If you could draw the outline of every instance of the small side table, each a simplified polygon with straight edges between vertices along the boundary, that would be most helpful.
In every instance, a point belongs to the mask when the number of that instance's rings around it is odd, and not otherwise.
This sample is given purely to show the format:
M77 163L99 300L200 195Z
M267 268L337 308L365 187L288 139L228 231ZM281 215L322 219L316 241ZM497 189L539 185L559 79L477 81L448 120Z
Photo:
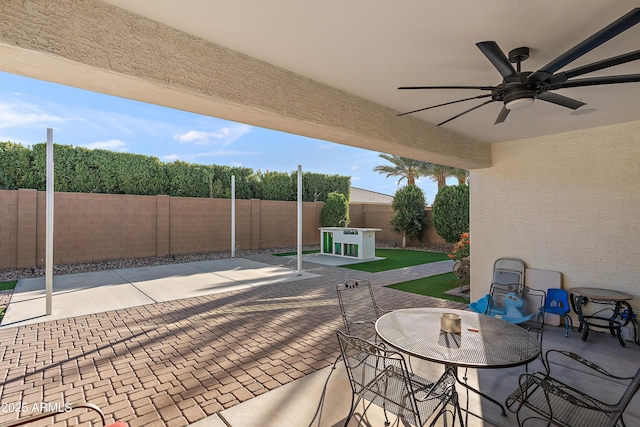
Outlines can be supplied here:
M628 301L634 297L623 292L607 289L583 287L577 287L568 289L570 296L570 300L573 310L578 314L580 325L578 331L582 331L582 340L587 341L590 328L608 329L613 336L617 337L621 345L626 346L622 337L621 328L626 326L633 316L633 311L631 306ZM613 307L608 307L589 315L584 315L582 310L589 302L610 305ZM621 312L625 309L628 315L621 317Z

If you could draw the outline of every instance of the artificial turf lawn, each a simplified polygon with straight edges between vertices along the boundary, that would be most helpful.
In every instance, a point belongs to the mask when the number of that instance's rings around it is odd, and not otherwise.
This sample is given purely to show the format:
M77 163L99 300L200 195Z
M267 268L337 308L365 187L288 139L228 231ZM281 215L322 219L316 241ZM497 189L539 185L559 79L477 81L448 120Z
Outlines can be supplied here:
M464 298L445 294L445 292L458 287L459 285L457 280L452 272L433 276L427 277L390 285L388 287L394 289L417 294L430 296L457 302L467 303L469 301Z
M400 249L376 248L375 252L377 257L383 257L386 259L370 261L356 264L352 264L341 266L345 268L373 273L423 264L450 259L445 253Z
M12 289L14 289L17 283L17 281L8 281L6 282L0 282L0 291Z
M9 281L5 282L0 282L0 291L14 289L17 283L17 281ZM1 321L5 313L6 309L6 307L1 307L0 310L0 321Z

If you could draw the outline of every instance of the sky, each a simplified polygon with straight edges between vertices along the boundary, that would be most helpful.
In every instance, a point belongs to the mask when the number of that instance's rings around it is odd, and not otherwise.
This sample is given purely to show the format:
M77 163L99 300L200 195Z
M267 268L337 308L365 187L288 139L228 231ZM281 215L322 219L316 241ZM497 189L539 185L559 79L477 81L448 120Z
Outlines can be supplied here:
M390 164L379 157L380 153L367 150L182 111L0 72L0 142L9 141L27 146L46 141L46 128L52 128L54 143L60 144L154 156L167 163L178 160L195 164L240 166L262 171L293 172L300 164L305 172L350 176L352 186L393 196L399 187L397 177L389 178L372 170L376 165ZM437 190L437 184L426 177L416 182L425 193L427 204L432 204ZM407 184L403 179L399 186Z

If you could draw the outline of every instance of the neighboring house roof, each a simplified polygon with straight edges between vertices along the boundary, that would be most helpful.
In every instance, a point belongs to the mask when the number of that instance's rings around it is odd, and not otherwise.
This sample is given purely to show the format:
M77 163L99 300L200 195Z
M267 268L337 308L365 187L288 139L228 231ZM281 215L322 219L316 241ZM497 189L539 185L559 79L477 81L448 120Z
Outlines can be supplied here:
M358 188L354 187L350 187L350 203L374 203L391 204L393 200L393 196L368 190Z

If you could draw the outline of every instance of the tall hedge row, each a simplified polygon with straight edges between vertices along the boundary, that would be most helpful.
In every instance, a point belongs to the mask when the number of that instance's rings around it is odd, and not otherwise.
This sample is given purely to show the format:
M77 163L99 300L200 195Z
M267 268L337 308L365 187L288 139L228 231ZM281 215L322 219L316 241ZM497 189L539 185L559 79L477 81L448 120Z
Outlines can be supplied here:
M231 175L235 176L236 198L241 199L259 198L265 200L281 200L292 201L297 199L297 172L254 172L251 168L193 164L180 161L163 163L157 157L54 144L55 180L55 191L67 192L149 195L163 194L180 197L231 198ZM14 190L20 188L31 188L44 191L46 186L46 143L41 143L29 148L10 142L0 142L0 189ZM350 176L327 175L304 172L303 177L303 201L324 201L330 192L339 192L349 198Z

